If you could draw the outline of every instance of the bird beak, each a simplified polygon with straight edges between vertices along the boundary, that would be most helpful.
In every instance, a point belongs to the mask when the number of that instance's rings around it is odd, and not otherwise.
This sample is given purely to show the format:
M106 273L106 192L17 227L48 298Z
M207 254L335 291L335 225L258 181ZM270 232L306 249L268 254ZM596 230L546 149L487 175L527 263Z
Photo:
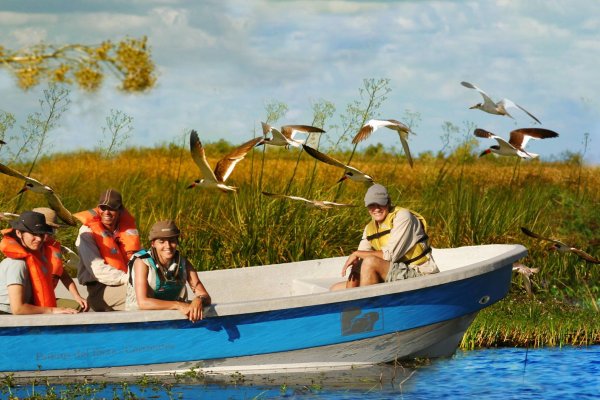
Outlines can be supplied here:
M488 154L490 154L491 151L488 149L484 151L478 156L481 157L482 157Z
M25 186L16 194L18 195L23 193L29 189L27 188L29 187Z
M342 182L347 179L348 179L348 176L345 175L341 177L336 183L338 184Z
M193 183L186 187L186 189L190 189L195 187L196 185L195 181L194 183Z

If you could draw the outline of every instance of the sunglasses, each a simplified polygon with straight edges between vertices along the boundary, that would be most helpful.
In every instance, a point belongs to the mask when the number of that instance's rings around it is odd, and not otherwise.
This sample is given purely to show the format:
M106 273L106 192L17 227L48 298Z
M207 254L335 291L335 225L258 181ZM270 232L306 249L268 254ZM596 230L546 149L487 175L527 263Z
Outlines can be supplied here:
M102 211L118 211L118 209L113 208L107 205L100 205L99 208Z

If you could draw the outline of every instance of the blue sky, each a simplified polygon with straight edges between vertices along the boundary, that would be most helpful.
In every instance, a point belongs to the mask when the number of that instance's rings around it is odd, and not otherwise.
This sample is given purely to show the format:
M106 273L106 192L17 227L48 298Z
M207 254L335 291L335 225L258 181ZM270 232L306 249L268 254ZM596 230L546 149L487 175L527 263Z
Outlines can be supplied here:
M584 133L589 133L591 141L585 161L600 164L600 81L597 70L600 63L600 2L583 0L567 1L290 1L255 1L107 0L53 1L3 0L0 4L0 45L14 49L42 42L96 44L107 39L147 36L158 70L158 85L150 92L138 96L115 91L116 81L107 81L98 93L88 94L72 87L70 108L61 121L61 126L52 133L53 149L68 150L97 147L111 109L120 110L133 117L134 130L129 144L137 146L181 140L185 132L195 128L203 141L210 142L223 138L233 143L241 143L260 130L260 121L265 118L265 105L275 100L288 104L289 112L278 124L306 124L312 121L312 104L323 99L335 104L337 111L331 123L340 125L339 117L349 103L360 98L358 91L364 78L389 78L392 90L377 117L402 120L406 109L421 114L421 120L409 142L414 154L429 150L436 152L442 148L442 126L446 121L463 128L466 121L506 137L512 129L535 126L523 112L513 111L514 120L467 109L481 100L479 94L460 85L463 80L474 83L496 100L506 97L523 106L542 121L542 127L558 131L560 138L531 142L527 148L548 160L567 151L582 152ZM29 114L38 111L43 85L24 93L17 88L14 77L0 69L0 110L14 113L18 118L13 135ZM388 132L378 132L360 146L378 143L399 148L396 137ZM334 141L342 133L335 130L327 132ZM488 140L480 140L480 150L494 143Z

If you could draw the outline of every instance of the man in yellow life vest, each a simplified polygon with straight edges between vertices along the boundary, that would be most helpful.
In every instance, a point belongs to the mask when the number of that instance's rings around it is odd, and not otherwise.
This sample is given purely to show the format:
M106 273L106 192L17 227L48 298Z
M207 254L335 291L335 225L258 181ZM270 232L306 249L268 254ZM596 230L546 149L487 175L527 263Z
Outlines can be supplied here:
M371 217L371 221L365 228L357 250L348 257L342 269L342 276L346 275L347 268L352 268L347 281L334 284L330 290L336 290L404 279L439 272L437 267L431 255L431 249L426 231L426 224L424 218L418 214L403 208L392 206L390 197L386 188L379 184L374 184L367 191L365 197L365 204Z
M109 189L101 194L97 207L74 215L82 222L76 242L80 259L78 266L78 279L81 284L86 285L88 292L88 304L95 311L116 311L125 309L127 274L127 262L132 255L141 249L141 243L135 221L131 214L124 208L121 194L113 189Z
M53 249L46 245L45 238L52 232L52 228L47 225L43 214L32 211L25 211L18 218L11 222L12 228L3 230L3 236L0 242L0 250L6 258L0 262L0 314L72 314L77 312L76 310L57 306L52 277L51 259L53 255Z

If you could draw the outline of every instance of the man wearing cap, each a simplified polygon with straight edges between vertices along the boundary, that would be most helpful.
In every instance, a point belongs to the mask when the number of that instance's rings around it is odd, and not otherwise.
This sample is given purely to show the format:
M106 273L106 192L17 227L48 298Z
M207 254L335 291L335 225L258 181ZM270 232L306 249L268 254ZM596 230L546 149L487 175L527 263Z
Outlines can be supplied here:
M87 286L88 294L88 303L93 311L109 311L124 310L125 304L127 273L127 262L133 254L141 249L139 235L134 218L123 206L121 193L113 189L109 189L101 194L96 208L74 214L82 223L76 242L80 259L78 267L78 279L80 283Z
M33 211L26 211L10 223L13 228L2 231L3 236L0 242L0 250L6 258L0 263L0 314L45 314L49 313L58 314L76 313L76 310L67 308L57 307L49 260L52 256L52 249L45 245L45 237L52 232L52 228L46 223L44 215Z
M390 197L386 188L379 184L374 184L367 191L365 197L365 204L372 220L365 228L357 250L348 257L342 269L342 276L346 275L347 268L351 269L347 282L340 282L331 286L332 290L362 286L414 277L426 274L439 272L431 255L431 249L426 231L426 224L424 218L415 212L403 208L392 206Z
M127 291L126 310L177 310L186 316L190 321L195 322L203 317L203 307L211 304L211 299L190 262L182 256L177 248L180 232L174 221L166 220L155 223L150 230L149 239L151 244L150 251L142 250L133 255L128 265L129 275ZM188 283L195 297L191 302L187 301L186 281Z

